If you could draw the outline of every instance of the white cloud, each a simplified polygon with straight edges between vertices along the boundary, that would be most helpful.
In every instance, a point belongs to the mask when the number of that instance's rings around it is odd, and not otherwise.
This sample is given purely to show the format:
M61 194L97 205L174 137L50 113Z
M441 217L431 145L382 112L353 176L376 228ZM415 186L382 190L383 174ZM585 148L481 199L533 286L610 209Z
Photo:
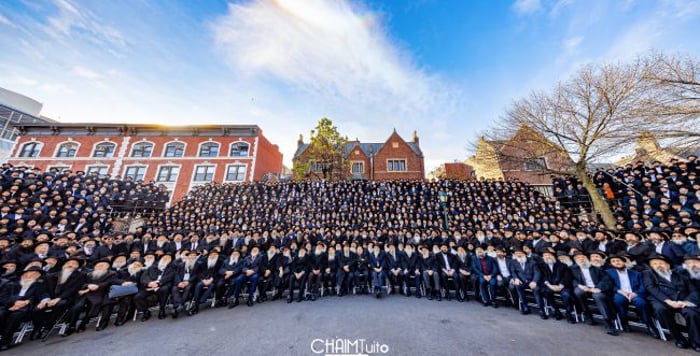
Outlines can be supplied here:
M521 15L526 15L531 14L537 12L541 8L541 4L540 0L515 0L512 6L515 12Z
M280 0L275 2L254 1L243 4L230 4L227 14L212 24L216 44L234 70L243 75L273 80L336 107L342 106L364 113L392 113L392 117L377 115L359 120L366 124L373 119L392 120L394 124L412 120L416 124L435 108L449 105L450 91L439 78L414 65L408 55L392 43L372 14L364 14L364 9L355 8L347 1L306 0L302 1Z
M0 25L6 25L11 27L15 27L15 26L11 21L1 14L0 15Z
M104 75L101 74L89 69L79 65L77 65L72 68L72 72L76 75L83 78L90 80L99 80L104 78Z
M108 51L114 51L114 48L126 48L127 44L120 31L106 24L104 20L100 18L84 7L77 6L69 0L53 0L54 5L58 8L57 13L47 19L48 25L44 30L51 36L57 38L69 38L73 36L83 36L88 33L90 35L84 37L95 45L107 47Z

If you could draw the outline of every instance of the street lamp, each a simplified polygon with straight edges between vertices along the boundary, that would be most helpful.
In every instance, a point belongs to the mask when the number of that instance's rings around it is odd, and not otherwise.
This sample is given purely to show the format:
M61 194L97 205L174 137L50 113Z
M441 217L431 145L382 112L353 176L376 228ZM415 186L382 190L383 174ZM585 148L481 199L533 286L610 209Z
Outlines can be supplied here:
M445 230L448 230L448 222L447 209L447 205L446 205L448 197L447 198L447 193L444 191L440 191L439 194L439 199L441 202L443 207L444 219Z

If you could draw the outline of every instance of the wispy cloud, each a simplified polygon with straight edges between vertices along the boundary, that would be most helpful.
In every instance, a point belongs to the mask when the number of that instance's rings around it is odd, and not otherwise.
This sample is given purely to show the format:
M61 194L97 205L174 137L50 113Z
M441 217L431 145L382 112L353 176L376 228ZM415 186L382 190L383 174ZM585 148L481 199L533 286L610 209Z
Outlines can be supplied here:
M128 45L120 31L113 27L106 24L104 19L100 18L84 7L77 6L70 0L52 0L58 11L47 19L48 26L44 29L49 35L55 38L61 37L65 39L74 36L79 37L81 36L97 45L102 46L112 51L123 49Z
M527 15L532 14L536 12L540 9L542 5L540 0L515 0L512 6L513 10L517 13L521 15Z
M105 76L92 70L79 65L77 65L72 68L72 72L76 75L82 78L90 80L96 80L103 79L104 77Z
M413 64L410 57L390 40L374 15L346 1L328 1L316 0L296 1L280 0L275 2L255 1L239 4L230 4L226 15L214 22L212 27L216 44L235 71L280 82L314 97L339 104L364 108L368 113L379 108L383 112L393 112L393 116L384 119L409 119L424 115L434 108L446 105L450 99L450 91L442 80Z

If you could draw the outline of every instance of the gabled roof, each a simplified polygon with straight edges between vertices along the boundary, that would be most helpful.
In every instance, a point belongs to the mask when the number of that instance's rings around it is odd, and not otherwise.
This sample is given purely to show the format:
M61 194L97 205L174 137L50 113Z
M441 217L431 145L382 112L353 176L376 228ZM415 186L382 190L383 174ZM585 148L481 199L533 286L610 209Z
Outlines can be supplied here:
M350 154L354 148L358 145L365 155L370 156L377 153L383 147L385 143L364 143L355 141L351 141L345 145L344 152L346 156ZM414 142L408 142L404 140L408 145L418 156L423 157L423 154L418 143ZM302 143L297 149L293 157L296 158L300 156L309 146L309 143Z

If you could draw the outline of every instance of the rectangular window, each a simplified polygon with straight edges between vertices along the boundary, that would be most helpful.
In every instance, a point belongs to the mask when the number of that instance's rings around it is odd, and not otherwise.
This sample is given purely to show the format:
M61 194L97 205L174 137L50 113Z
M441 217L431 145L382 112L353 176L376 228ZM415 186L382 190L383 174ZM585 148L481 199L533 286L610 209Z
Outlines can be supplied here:
M326 168L326 164L327 163L314 161L315 162L311 162L310 166L310 170L313 172L317 173L324 172L322 171Z
M246 166L244 165L230 165L232 166L228 166L226 174L226 181L243 181L245 178L246 170Z
M50 166L46 168L49 170L53 168L55 169L60 173L61 173L67 170L69 170L72 168L69 166Z
M388 160L387 163L387 171L394 172L401 172L406 171L406 160L402 159L394 159L392 160Z
M96 172L99 176L103 176L109 173L108 172L109 167L107 166L88 166L86 170L86 174L89 175L94 172Z
M145 175L146 170L146 166L128 166L125 171L124 178L130 177L135 181L143 180Z
M363 174L364 172L364 163L362 162L354 162L352 163L351 172L353 174Z
M542 157L537 157L539 158L527 159L524 163L524 169L527 171L541 171L547 169L546 160Z
M196 182L209 182L213 181L214 174L215 170L215 166L196 166L194 180Z
M180 168L179 166L162 166L159 170L157 178L157 182L176 182L179 174Z

